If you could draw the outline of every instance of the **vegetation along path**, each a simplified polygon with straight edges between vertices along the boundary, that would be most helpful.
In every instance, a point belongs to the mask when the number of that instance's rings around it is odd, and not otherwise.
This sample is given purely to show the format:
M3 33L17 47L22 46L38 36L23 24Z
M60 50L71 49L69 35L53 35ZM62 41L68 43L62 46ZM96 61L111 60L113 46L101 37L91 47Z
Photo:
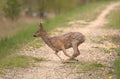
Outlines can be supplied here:
M116 47L112 42L108 40L106 36L111 34L115 34L118 33L118 30L106 29L102 27L106 22L107 24L106 16L114 9L119 5L120 5L120 3L116 2L118 3L113 3L106 6L106 7L95 20L91 22L87 22L79 20L71 21L67 24L72 27L66 28L56 28L57 32L55 32L55 35L59 35L63 33L63 34L69 32L79 32L83 33L86 37L86 41L81 45L79 47L81 54L76 58L80 61L72 63L66 63L64 64L60 62L59 58L58 58L54 55L54 51L51 50L47 45L43 45L43 46L37 49L33 50L25 51L27 50L20 51L21 54L31 56L38 57L42 57L46 60L44 61L39 63L34 63L34 66L28 68L22 69L18 69L11 72L8 71L8 74L3 76L6 79L112 79L116 79L116 76L111 72L114 72L113 65L113 61L115 60L116 54L113 50L111 49ZM72 49L68 49L67 51L70 55L74 52L73 51ZM77 27L82 23L86 23L85 27ZM62 58L66 59L68 58L64 56L62 52L59 53Z

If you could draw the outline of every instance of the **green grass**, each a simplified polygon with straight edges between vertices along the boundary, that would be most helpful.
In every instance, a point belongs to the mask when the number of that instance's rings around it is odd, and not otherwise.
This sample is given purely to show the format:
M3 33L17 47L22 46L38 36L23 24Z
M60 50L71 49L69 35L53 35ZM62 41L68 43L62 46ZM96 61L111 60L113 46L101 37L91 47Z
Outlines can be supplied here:
M119 58L117 59L116 59L114 63L115 70L116 76L117 74L117 79L120 79L120 58Z
M87 22L89 22L95 19L96 19L96 17L100 14L101 10L103 10L104 9L106 4L108 3L101 1L99 2L95 2L88 4L87 4L83 7L79 8L81 9L78 8L78 10L76 9L77 10L73 12L74 15L74 12L76 12L76 14L74 16L70 17L69 18L69 19L74 20L83 20ZM93 10L93 7L97 7L95 8Z
M116 51L118 56L120 56L120 47L116 48L115 51Z
M94 70L98 69L102 67L106 67L105 66L99 63L93 62L94 63L89 63L84 65L83 68L83 70L87 71L90 70Z
M5 57L6 56L10 54L13 54L15 51L17 49L24 45L33 40L33 34L37 28L35 28L35 25L28 25L30 26L25 28L27 29L20 31L22 32L18 32L16 35L9 37L4 38L0 40L0 59Z
M68 68L77 69L76 73L79 73L88 71L92 71L97 70L101 68L106 67L105 65L95 62L78 62L74 63L71 63L64 65Z
M107 17L107 18L109 21L109 22L106 26L109 28L120 29L120 7L119 9L120 5L119 7L110 13Z
M67 13L63 14L60 15L56 17L45 22L44 25L45 29L48 31L52 30L54 28L59 27L63 27L68 26L68 22L74 20L79 20L77 19L81 20L90 21L96 18L96 17L105 6L103 5L110 3L107 1L99 1L101 2L96 2L87 4L82 6L79 8L73 10ZM25 28L13 35L12 35L9 37L2 38L0 41L0 61L4 59L6 59L6 57L8 57L12 54L14 54L17 50L18 49L19 49L30 42L34 40L33 35L37 30L39 28L38 25L39 24L30 24L32 23L24 25L25 27ZM95 8L97 9L101 9L98 11L96 11ZM1 65L2 63L2 62L0 63ZM17 28L17 25L16 26Z
M29 66L33 64L31 63L35 61L36 62L40 62L45 60L42 58L38 58L30 56L26 56L22 55L20 56L16 56L6 57L6 58L1 60L0 62L1 64L0 63L0 68L3 68L12 69L17 67L24 68Z

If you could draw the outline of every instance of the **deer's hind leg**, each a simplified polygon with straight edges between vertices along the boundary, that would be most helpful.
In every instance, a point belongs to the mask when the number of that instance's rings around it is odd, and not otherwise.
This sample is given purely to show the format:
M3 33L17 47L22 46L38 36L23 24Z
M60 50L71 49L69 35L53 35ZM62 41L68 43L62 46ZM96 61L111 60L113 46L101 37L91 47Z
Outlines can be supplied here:
M78 48L78 41L74 41L73 43L72 41L72 45L74 52L71 58L69 59L73 59L76 58L79 54L80 56L80 52Z

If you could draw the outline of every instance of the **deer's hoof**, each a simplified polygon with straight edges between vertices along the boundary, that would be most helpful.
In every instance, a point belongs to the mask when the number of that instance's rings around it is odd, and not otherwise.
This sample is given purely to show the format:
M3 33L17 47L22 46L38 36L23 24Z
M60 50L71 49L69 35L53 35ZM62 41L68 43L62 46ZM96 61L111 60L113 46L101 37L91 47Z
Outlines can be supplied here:
M77 59L72 59L75 61L80 61Z
M67 60L65 60L61 62L64 63L62 64L69 63L71 62Z
M68 59L61 62L65 64L66 63L72 63L80 61L76 59Z
M70 61L80 61L77 59L73 59L72 60L71 58L66 60Z

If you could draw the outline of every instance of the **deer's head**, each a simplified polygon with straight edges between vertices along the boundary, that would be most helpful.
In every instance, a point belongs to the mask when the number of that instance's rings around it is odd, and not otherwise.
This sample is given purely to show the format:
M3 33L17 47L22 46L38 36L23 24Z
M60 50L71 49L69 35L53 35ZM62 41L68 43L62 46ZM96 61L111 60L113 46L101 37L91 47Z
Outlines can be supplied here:
M39 27L40 27L38 31L32 36L34 37L40 37L44 31L42 23L40 23Z

